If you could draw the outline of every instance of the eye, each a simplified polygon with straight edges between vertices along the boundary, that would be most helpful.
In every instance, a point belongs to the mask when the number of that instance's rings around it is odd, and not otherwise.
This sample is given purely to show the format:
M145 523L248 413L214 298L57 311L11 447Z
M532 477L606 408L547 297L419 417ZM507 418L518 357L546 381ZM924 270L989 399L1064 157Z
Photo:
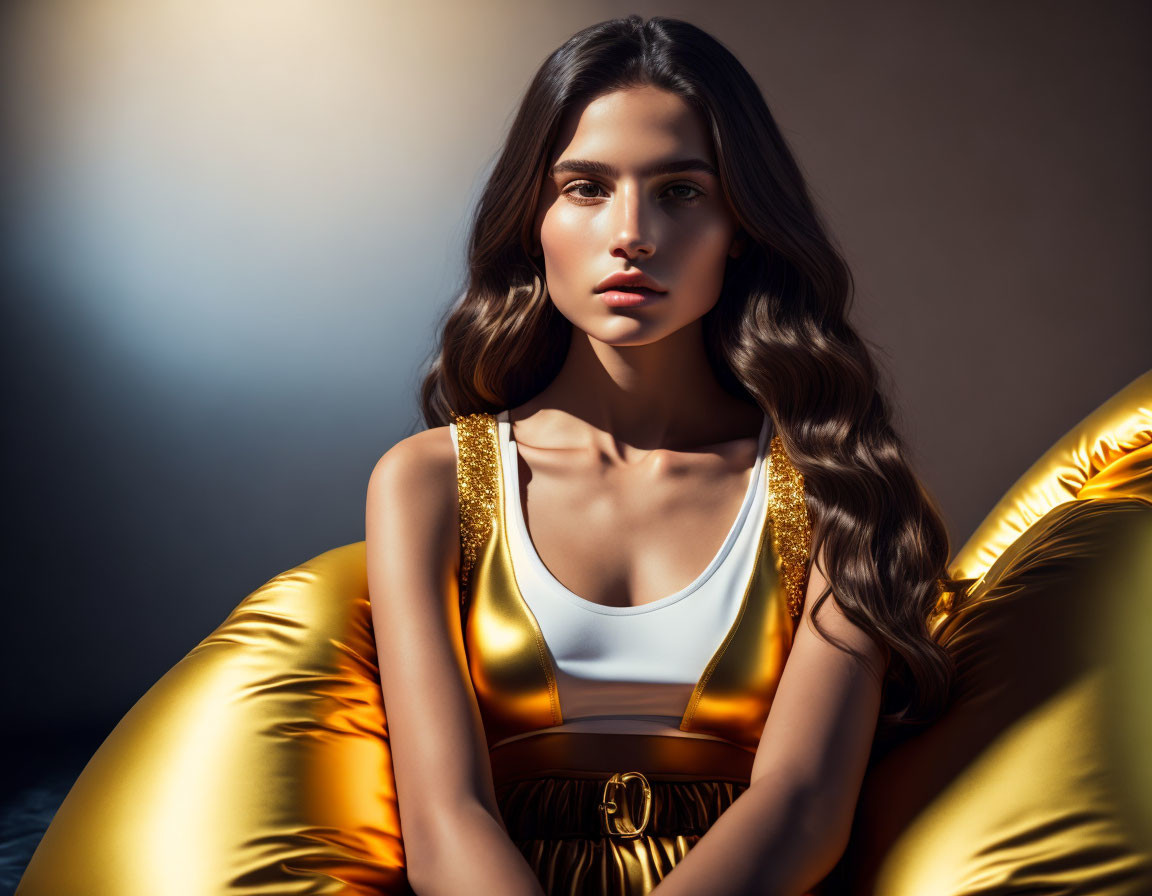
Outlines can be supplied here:
M703 191L691 183L678 183L670 185L669 191L676 190L686 190L691 191L691 195L686 195L682 194L675 198L687 203L693 203L704 195Z
M604 189L598 184L591 181L584 180L572 182L560 192L579 204L588 204L600 197L578 192L585 189L598 190ZM673 199L684 204L693 204L704 195L704 191L694 184L681 182L670 185L665 192L671 194ZM688 191L688 195L684 193L676 194L672 191Z
M562 195L568 196L579 204L589 204L589 202L597 197L584 194L579 194L577 191L590 188L597 190L602 189L599 184L589 181L575 181L567 186L561 191Z

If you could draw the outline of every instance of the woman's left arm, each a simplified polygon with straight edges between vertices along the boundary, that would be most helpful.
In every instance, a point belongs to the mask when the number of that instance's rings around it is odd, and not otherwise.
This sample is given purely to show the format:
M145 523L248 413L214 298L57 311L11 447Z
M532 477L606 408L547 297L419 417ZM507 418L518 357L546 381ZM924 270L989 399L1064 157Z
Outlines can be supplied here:
M811 605L827 584L821 561L811 567L802 617L758 746L748 789L736 799L653 892L654 896L685 896L689 894L799 896L817 884L831 870L845 850L878 719L885 652L871 637L846 618L832 595L819 610L819 623L831 636L858 649L868 657L867 665L821 638L811 626Z

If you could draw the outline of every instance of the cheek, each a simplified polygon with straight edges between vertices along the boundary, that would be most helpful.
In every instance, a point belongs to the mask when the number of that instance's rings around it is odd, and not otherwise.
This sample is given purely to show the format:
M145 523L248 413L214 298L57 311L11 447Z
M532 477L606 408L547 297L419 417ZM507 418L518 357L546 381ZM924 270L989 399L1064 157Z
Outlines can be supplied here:
M541 241L556 251L562 251L567 247L571 247L581 236L587 240L588 228L587 221L581 218L577 211L560 205L553 205L544 215L541 227Z
M550 285L554 290L586 275L589 234L587 224L561 209L548 212L543 221L540 232L540 243L545 267Z
M711 285L721 282L725 273L729 250L734 233L724 222L719 222L698 233L678 251L682 275L701 285Z

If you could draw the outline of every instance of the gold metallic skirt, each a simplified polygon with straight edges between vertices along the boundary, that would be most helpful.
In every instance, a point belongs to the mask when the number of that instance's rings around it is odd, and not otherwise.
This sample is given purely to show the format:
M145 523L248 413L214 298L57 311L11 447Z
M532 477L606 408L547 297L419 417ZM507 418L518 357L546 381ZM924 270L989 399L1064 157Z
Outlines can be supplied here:
M650 735L606 735L550 733L515 741L492 751L498 803L509 835L537 875L547 896L642 896L649 893L673 869L719 817L748 787L753 754L742 748L719 741Z
M497 795L509 835L529 863L549 896L637 896L648 893L668 874L747 785L715 781L662 781L645 777L632 778L614 787L605 779L553 777L522 781L502 788ZM614 821L609 832L602 829L603 811L615 818L627 817L648 823L635 825L626 820ZM650 817L643 819L644 784L651 790ZM609 791L606 810L600 810L607 787ZM617 811L607 812L614 804Z

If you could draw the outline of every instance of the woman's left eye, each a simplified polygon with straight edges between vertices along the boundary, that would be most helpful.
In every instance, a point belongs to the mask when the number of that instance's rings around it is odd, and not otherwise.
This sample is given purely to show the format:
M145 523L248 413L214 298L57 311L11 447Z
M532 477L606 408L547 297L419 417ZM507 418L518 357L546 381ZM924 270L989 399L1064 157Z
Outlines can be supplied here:
M670 185L669 190L674 190L678 189L691 191L691 195L682 195L677 198L686 201L693 201L699 198L703 195L703 191L691 184L684 183Z

